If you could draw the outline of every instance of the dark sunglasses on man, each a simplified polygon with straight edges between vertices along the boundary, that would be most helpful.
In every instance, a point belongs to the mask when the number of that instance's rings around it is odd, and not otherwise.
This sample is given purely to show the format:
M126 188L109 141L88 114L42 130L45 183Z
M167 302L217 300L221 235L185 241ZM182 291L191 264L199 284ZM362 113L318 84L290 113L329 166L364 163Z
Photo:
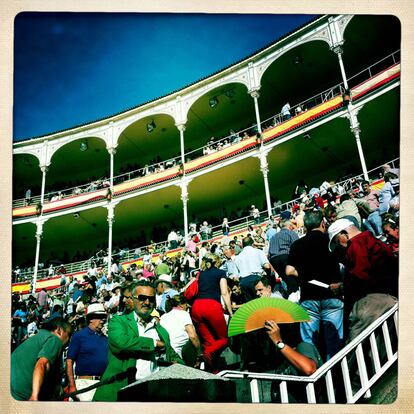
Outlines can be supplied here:
M131 297L141 302L146 302L147 300L152 303L156 302L155 301L155 296L150 296L139 294L141 295L136 296L132 295Z

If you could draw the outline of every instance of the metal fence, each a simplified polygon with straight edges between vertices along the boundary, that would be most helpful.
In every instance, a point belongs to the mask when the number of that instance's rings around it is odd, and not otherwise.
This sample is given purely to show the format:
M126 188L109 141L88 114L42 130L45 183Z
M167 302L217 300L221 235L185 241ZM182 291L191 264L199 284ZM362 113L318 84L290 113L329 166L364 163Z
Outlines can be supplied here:
M119 254L113 255L113 258L118 258L123 262L127 262L141 258L144 253L148 251L151 245L155 255L161 253L165 253L170 250L168 241L166 240L160 242L124 251L120 258ZM76 262L64 264L63 266L68 274L85 271L89 268L93 261L97 260L96 256L91 258ZM339 195L353 190L358 182L364 178L362 173L341 181L335 184L339 191ZM254 225L255 221L251 215L247 215L237 219L232 220L228 222L232 233L246 228L250 225ZM301 202L301 198L297 198L281 204L279 207L280 211L291 210L294 205ZM369 177L374 177L371 181L381 178L382 166L378 166L368 171ZM33 278L33 269L28 270L20 273L19 281L25 281ZM222 235L221 225L212 226L212 239ZM48 268L38 270L38 280L48 277ZM399 164L400 158L396 158L386 162L393 168L398 168ZM260 222L262 223L269 219L267 210L260 211ZM279 213L273 216L278 217Z
M287 403L292 402L289 392L293 387L302 389L307 403L355 403L363 398L371 398L370 388L379 380L398 358L397 346L398 342L398 303L395 306L385 313L309 377L301 376L294 376L265 373L244 372L227 370L221 372L217 375L225 378L249 380L250 386L251 402L257 403L262 402L270 402L268 392L271 382L278 382L278 401L273 402Z

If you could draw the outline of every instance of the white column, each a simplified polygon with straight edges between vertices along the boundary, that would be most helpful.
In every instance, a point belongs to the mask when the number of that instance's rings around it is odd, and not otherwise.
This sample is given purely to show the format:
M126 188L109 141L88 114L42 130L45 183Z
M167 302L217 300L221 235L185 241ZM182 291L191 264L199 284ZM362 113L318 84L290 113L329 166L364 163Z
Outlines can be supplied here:
M115 215L114 212L116 203L109 203L107 206L108 214L107 218L108 224L108 260L107 275L111 275L112 257L112 236L113 224Z
M267 157L268 151L264 151L260 150L259 155L260 165L260 169L263 175L265 189L266 201L268 213L268 217L270 218L272 214L272 208L271 203L269 186L268 177L268 170L269 172Z
M260 95L258 90L254 90L250 92L250 94L254 100L255 111L258 133L261 134L262 132L260 117L258 102L258 99Z
M183 178L180 183L179 185L181 189L181 199L183 203L183 207L184 227L184 239L185 245L187 244L188 240L188 226L189 228L188 220L188 215L187 206L189 197L188 196L188 185L191 180Z
M181 158L181 162L184 167L185 162L184 143L184 132L186 128L185 129L185 124L178 124L176 125L180 133L180 142Z
M36 246L35 263L33 276L32 285L32 294L34 295L36 291L37 278L40 249L40 245L43 232L43 227L44 221L40 220L36 222L36 232L35 236L37 241Z
M348 114L347 112L347 117L350 122L350 128L352 132L355 137L358 151L362 168L364 179L368 181L369 179L363 150L362 145L360 138L360 132L361 132L359 123L357 117L357 113L359 109L355 108L351 102L347 108Z
M345 90L348 90L348 81L346 78L345 68L344 63L342 59L342 55L343 51L341 46L337 46L333 48L333 50L336 54L338 57L339 66L341 70L342 80L344 82L344 86Z
M344 65L342 58L343 51L342 46L344 43L343 30L340 26L338 22L333 16L328 19L328 29L330 40L331 40L330 45L330 49L338 56L338 60L343 81L345 90L348 90L348 85Z
M114 156L116 153L116 147L111 147L107 149L110 155L110 185L111 197L113 194L113 186L114 168Z
M46 175L48 168L46 165L42 165L40 168L42 172L42 177L41 196L41 201L40 199L41 206L41 210L43 213L43 208L45 191Z

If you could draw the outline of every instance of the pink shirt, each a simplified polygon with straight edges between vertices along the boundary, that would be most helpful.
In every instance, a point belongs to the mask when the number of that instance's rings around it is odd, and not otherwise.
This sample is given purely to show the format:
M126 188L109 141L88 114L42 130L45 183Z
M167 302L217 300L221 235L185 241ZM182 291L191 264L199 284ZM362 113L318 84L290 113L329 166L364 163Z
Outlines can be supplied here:
M44 306L45 305L47 300L47 296L48 296L46 291L41 290L37 295L37 301L40 306Z
M196 249L197 245L196 244L193 240L189 240L187 243L186 248L190 251L194 253L196 252Z
M363 197L368 203L371 210L372 211L377 210L379 207L379 202L378 198L379 196L379 192L374 190L371 190L369 194Z

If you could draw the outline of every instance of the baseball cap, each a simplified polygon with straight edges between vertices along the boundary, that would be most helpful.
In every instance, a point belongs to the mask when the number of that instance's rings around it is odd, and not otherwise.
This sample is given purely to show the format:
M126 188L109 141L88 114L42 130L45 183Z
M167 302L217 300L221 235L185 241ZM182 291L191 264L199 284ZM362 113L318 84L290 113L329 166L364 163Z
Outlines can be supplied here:
M347 219L338 219L330 225L328 229L329 241L329 249L332 253L335 248L337 244L335 240L334 239L336 235L350 226L354 225L354 224L351 220Z

